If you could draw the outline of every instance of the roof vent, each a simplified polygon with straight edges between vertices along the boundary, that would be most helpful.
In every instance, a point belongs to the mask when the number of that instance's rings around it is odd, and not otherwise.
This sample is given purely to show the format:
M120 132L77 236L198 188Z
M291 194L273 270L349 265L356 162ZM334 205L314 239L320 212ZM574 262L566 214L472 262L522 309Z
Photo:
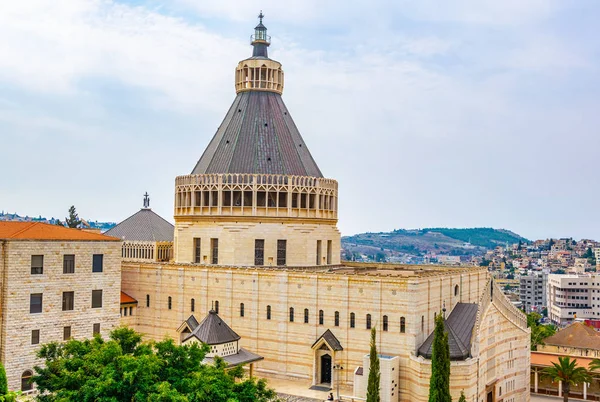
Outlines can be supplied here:
M270 163L271 159L270 156L269 158L268 156L267 161L269 161Z
M243 110L239 109L238 108L238 112L241 112Z
M266 123L263 125L266 127L268 127L268 124Z
M226 144L229 144L230 141L228 140L227 139Z

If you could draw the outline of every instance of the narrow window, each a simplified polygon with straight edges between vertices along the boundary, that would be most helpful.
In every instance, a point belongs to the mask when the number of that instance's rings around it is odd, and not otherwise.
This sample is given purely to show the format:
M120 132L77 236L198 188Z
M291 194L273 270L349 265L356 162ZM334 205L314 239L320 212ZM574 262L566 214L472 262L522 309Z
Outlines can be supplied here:
M69 274L74 273L75 267L75 255L64 255L63 258L63 274Z
M255 242L255 257L254 264L260 266L264 265L264 239L256 239Z
M191 312L194 312L195 310L195 300L193 297L191 300Z
M304 309L304 323L308 323L309 321L309 311L308 309Z
M30 294L30 313L42 313L43 299L43 294L41 293L36 293L34 294Z
M355 313L351 313L350 316L350 328L355 328Z
M366 329L371 329L371 316L372 315L368 314L366 316Z
M94 323L93 326L93 335L100 334L100 323Z
M321 240L317 240L316 245L316 265L321 265L321 256L322 246L322 242Z
M194 263L200 263L201 261L201 239L199 238L194 238Z
M286 265L287 244L287 240L278 240L277 243L277 264L278 266L282 266Z
M219 312L219 301L215 301L214 304L214 308L216 313L218 314Z
M130 308L129 306L129 315L132 316L133 315L132 311L133 311L131 306Z
M324 312L323 310L319 310L319 325L323 325L324 323Z
M339 325L339 311L336 311L334 315L334 324L337 328Z
M31 274L34 275L39 274L43 274L43 255L32 255L31 258Z
M92 308L100 308L102 307L103 297L103 291L101 290L93 290L92 293Z
M63 329L63 340L66 341L70 340L71 338L71 326L65 326Z
M74 293L75 292L72 291L68 292L63 292L62 303L62 309L63 311L67 311L74 310Z
M327 263L329 266L332 262L332 240L328 240L327 243Z
M170 295L168 298L168 309L171 310L172 308L172 298Z
M421 331L424 331L424 316L422 316L421 323Z
M405 333L406 331L406 322L405 317L401 317L400 320L400 331L401 333Z
M32 377L33 374L31 370L27 370L22 374L21 379L21 391L26 392L26 391L30 391L33 389L33 385L31 381Z
M269 305L267 305L266 313L267 317L267 320L271 320L271 306Z
M211 258L212 264L218 264L218 240L217 238L213 238L212 240L211 238Z
M32 330L31 337L31 344L34 345L39 344L40 340L40 330L38 329L34 330Z
M93 257L93 263L92 272L103 272L103 254L94 254Z
M454 296L458 296L459 290L459 286L457 285L455 285L454 292Z
M289 309L289 320L290 322L294 322L294 309L295 308L291 307Z
M123 316L127 316L127 308L122 308L121 311L121 315Z
M150 307L150 296L148 293L146 296L146 307Z
M383 331L388 331L388 317L389 316L385 315L383 317Z
M245 308L244 303L240 303L240 317L244 317L245 315Z

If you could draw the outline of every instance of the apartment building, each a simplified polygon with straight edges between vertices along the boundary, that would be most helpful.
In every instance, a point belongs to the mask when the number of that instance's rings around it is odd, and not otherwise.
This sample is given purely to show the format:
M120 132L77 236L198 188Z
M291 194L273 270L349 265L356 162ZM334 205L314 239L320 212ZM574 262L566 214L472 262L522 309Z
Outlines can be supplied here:
M587 274L574 274L566 275L552 274L548 275L548 286L547 290L549 319L555 324L561 326L565 326L572 323L577 319L585 319L600 320L600 275L595 273L589 273Z
M120 277L121 243L119 239L95 233L36 222L0 222L0 358L6 369L9 388L27 393L32 391L31 379L34 366L42 364L35 354L41 345L53 341L61 342L72 338L88 338L98 333L105 337L114 327L119 326L120 312Z
M526 311L528 313L532 311L541 310L541 308L547 306L547 288L548 272L536 272L530 275L521 276L520 280L519 297L523 307Z

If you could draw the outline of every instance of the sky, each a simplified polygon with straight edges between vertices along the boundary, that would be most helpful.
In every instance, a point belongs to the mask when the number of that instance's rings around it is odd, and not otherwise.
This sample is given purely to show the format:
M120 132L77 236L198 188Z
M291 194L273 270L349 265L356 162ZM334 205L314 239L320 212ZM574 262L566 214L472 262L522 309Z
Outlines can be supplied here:
M22 0L2 3L0 21L0 210L33 216L64 217L72 204L83 218L119 222L142 207L142 193L149 191L152 209L172 222L175 176L189 174L234 100L234 72L237 62L251 55L249 40L261 8L272 39L269 56L282 63L287 78L283 98L323 174L339 181L339 227L343 235L407 228L442 227L504 227L528 238L567 237L600 239L598 155L600 151L600 26L600 3L594 0L446 0L342 0L265 0L261 2L188 0L60 0Z

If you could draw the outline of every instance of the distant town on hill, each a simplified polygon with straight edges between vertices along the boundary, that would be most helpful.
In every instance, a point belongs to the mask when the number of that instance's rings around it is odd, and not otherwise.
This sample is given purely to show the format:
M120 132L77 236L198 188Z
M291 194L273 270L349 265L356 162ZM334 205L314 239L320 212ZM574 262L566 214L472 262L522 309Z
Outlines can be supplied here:
M33 222L39 222L52 224L56 224L61 219L52 217L48 218L40 216L36 217L22 216L16 213L8 213L4 211L0 211L0 221L10 221ZM84 226L94 229L98 229L102 232L104 232L115 226L117 224L114 222L102 222L87 220L83 219L82 221L88 224Z
M365 233L342 237L342 257L346 260L399 262L404 263L428 263L432 262L449 263L457 263L471 261L473 257L483 256L488 251L500 246L504 247L520 243L524 245L531 243L529 240L508 230L488 228L425 228L423 229L398 229L391 232Z

